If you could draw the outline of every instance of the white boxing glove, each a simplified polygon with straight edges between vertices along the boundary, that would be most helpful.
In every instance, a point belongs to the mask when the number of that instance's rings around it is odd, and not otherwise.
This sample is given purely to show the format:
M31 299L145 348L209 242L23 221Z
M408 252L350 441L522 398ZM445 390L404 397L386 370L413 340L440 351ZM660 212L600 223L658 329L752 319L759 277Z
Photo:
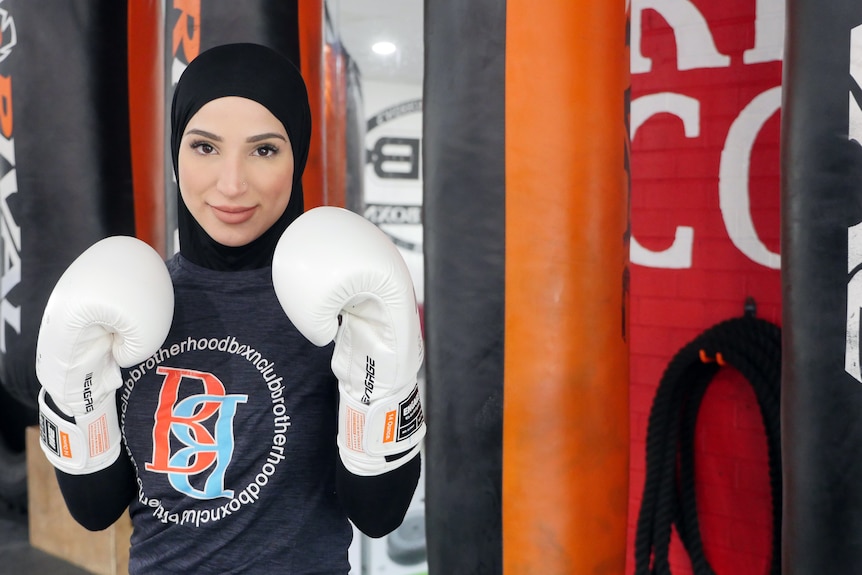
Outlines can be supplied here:
M137 364L154 354L166 339L173 317L174 293L167 269L160 255L143 241L128 236L113 236L95 243L70 264L56 284L46 304L36 345L36 375L42 387L39 397L41 447L50 462L60 471L76 475L92 473L103 469L115 462L121 450L121 435L114 392L122 385L120 368Z
M273 261L273 281L275 292L287 316L302 334L315 345L322 346L336 340L331 366L338 381L340 396L337 442L340 456L347 470L358 475L378 475L404 465L419 450L426 431L417 378L423 358L423 345L418 308L411 276L400 253L386 235L370 221L346 209L324 206L307 211L288 226L277 244ZM399 458L386 457L405 453Z

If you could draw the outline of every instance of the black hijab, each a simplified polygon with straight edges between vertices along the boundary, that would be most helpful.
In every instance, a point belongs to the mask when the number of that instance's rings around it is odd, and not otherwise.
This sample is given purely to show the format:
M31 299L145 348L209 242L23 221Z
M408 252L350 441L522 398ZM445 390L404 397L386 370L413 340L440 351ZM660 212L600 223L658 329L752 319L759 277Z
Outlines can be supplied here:
M178 222L180 251L183 256L197 265L217 270L246 270L270 266L275 246L286 227L303 212L303 195L301 181L309 150L311 131L311 117L306 86L298 69L288 60L269 48L257 44L239 43L218 46L203 52L189 64L176 85L173 97L171 115L171 150L174 172L178 182L178 161L179 147L185 127L194 114L209 101L226 96L236 96L251 99L266 107L283 125L289 137L294 159L293 187L289 202L280 218L258 238L243 246L231 247L220 244L211 238L189 212L178 189Z

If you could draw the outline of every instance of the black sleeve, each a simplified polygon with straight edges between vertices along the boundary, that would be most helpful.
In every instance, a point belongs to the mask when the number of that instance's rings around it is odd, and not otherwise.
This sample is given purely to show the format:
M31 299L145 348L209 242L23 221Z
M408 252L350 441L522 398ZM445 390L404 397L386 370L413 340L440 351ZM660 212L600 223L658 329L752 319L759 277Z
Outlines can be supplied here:
M79 475L73 475L54 469L62 496L71 515L77 522L90 531L98 531L108 528L122 515L134 496L136 484L135 473L131 461L125 453L121 452L117 460L108 468L94 473ZM54 412L63 418L62 411L57 408L50 396L46 394L46 401ZM74 422L72 417L64 417L68 420Z
M121 453L117 461L104 470L84 475L71 475L55 469L60 490L70 513L77 522L90 531L98 531L110 527L124 512L134 496L136 483L133 466L125 453Z
M364 477L352 474L344 466L340 458L337 458L336 475L336 489L340 500L350 519L359 530L369 537L377 538L387 535L401 525L417 487L421 470L421 456L418 452L409 462L396 469L381 475Z

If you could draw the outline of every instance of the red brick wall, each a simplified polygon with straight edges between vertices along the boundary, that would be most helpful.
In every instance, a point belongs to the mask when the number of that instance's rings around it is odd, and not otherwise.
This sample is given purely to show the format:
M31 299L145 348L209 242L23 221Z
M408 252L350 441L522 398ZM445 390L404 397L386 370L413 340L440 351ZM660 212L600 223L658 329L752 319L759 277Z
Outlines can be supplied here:
M647 251L660 253L672 246L678 226L692 228L691 249L674 258L633 250L631 276L631 367L632 445L628 574L634 571L635 529L644 486L647 423L653 398L665 367L680 348L719 321L741 315L746 296L755 298L758 317L780 324L779 219L779 141L783 0L678 0L646 0L633 4L632 58L632 226L634 241ZM759 408L748 382L731 368L724 368L710 386L701 409L696 432L696 478L700 522L707 557L718 575L766 574L770 559L772 526L766 441ZM687 554L674 535L670 563L675 575L692 573Z

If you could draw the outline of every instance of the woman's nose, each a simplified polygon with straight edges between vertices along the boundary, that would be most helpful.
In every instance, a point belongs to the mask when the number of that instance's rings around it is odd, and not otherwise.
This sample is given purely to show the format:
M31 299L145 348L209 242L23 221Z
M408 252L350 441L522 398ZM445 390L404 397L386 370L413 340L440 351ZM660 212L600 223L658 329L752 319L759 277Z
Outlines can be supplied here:
M219 175L218 186L218 190L227 197L242 195L247 189L247 183L241 160L237 158L225 158Z

